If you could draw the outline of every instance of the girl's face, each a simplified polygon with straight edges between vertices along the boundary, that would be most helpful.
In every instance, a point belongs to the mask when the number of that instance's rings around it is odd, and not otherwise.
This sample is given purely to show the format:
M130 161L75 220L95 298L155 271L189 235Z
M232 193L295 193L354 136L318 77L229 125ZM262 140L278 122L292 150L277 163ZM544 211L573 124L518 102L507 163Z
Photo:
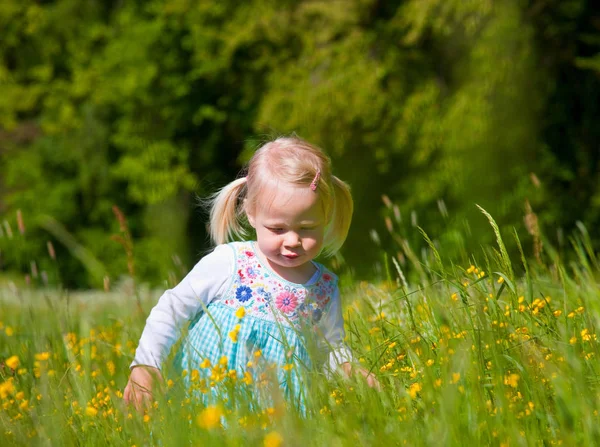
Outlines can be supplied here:
M323 243L324 232L326 224L324 211L319 199L319 195L307 187L282 186L267 196L274 198L269 202L263 203L259 200L254 210L247 211L248 220L255 229L257 234L257 245L261 256L277 274L290 281L300 283L308 281L316 269L310 261L320 253Z

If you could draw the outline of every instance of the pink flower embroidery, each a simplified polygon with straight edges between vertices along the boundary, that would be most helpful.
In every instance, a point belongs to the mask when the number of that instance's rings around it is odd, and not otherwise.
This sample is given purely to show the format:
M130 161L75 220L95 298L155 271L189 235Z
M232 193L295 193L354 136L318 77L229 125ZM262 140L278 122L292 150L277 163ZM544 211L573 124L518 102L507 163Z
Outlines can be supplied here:
M297 305L297 297L293 294L286 291L279 294L276 298L275 302L278 309L285 313L289 313L293 311Z
M332 279L331 275L330 275L326 273L324 274L322 275L324 276L322 276L325 281L330 281Z

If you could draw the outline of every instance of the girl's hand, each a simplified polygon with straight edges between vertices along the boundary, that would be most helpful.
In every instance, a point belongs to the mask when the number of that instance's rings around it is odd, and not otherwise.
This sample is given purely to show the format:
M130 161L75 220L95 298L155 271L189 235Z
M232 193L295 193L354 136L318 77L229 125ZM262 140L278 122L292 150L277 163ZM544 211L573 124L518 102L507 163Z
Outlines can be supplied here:
M361 367L356 367L358 368L354 368L354 373L362 375L366 380L369 387L374 388L378 391L381 391L381 386L379 382L375 376L366 369ZM345 374L349 377L353 374L353 367L351 363L346 362L340 365Z
M162 381L160 370L150 366L140 365L132 368L129 380L124 390L123 397L126 404L133 404L138 411L151 404L153 393L154 382L157 380Z

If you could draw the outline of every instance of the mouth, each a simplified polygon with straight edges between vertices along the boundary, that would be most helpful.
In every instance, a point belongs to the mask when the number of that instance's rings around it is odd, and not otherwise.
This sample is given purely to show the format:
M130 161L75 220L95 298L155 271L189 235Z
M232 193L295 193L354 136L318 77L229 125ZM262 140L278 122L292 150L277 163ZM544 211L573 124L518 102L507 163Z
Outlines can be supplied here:
M282 256L286 257L284 258L291 259L295 259L299 257L299 255L297 254L287 254Z

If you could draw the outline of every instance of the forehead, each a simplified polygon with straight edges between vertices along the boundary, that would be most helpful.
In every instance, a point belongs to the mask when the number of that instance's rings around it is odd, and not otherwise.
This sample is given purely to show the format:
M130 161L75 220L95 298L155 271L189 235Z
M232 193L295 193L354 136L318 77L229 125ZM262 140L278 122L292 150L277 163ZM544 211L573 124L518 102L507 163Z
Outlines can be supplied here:
M256 210L257 217L263 220L287 222L293 222L305 220L322 220L324 216L324 212L319 195L307 187L281 186L277 188L269 188L262 193L257 199Z

